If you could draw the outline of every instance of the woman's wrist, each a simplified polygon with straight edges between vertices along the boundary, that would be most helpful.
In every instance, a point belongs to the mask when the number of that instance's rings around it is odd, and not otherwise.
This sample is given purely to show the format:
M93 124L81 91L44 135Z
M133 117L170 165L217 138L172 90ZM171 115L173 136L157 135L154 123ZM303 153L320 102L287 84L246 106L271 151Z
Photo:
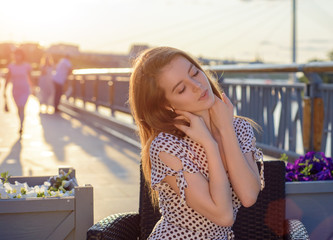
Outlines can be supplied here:
M232 123L233 122L224 124L218 128L220 136L220 137L225 138L226 138L231 135L229 134L234 134L235 132L234 127Z
M202 145L204 148L206 152L215 151L217 148L218 150L218 144L215 140L215 139L212 138L211 141L206 141L203 143L202 144Z

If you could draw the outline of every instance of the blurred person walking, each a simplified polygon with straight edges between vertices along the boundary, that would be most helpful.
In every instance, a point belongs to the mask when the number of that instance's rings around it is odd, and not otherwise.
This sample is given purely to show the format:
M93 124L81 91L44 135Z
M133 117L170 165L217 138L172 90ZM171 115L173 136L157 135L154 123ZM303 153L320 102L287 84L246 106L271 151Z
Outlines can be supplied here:
M20 49L16 49L14 53L14 63L8 64L8 72L6 77L5 90L9 82L13 83L12 84L12 94L16 105L18 110L18 114L20 119L20 125L19 134L21 135L23 130L24 112L25 106L31 91L32 84L31 79L31 71L32 69L30 64L25 61L25 56L24 52Z
M40 67L41 75L39 79L39 86L40 90L39 94L40 104L40 112L48 112L49 107L55 105L53 104L54 98L54 92L53 77L52 73L54 69L54 63L53 58L49 55L45 55L41 60Z
M57 112L59 111L58 107L62 93L63 93L63 87L67 79L67 78L72 71L72 65L68 55L65 56L65 57L61 59L57 65L55 75L53 76L53 80L55 92L54 97L54 106L55 110L53 111Z

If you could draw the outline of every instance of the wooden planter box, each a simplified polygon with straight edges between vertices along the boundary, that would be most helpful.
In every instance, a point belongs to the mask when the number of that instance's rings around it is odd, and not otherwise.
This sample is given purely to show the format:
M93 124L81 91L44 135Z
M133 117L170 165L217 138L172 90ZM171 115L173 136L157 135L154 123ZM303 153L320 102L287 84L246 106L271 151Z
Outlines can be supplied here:
M20 239L29 240L44 239L53 240L81 240L86 238L86 233L89 227L93 226L93 187L89 185L75 187L75 196L68 197L46 198L9 199L0 199L0 239L7 239L16 240ZM50 176L43 176L41 177L10 177L8 182L13 183L17 181L21 183L27 182L29 186L41 185L48 180ZM72 171L71 176L75 178L75 170ZM69 168L61 168L67 173Z
M286 182L286 219L300 219L305 226L310 236L310 239L333 239L333 181L312 181L308 182Z

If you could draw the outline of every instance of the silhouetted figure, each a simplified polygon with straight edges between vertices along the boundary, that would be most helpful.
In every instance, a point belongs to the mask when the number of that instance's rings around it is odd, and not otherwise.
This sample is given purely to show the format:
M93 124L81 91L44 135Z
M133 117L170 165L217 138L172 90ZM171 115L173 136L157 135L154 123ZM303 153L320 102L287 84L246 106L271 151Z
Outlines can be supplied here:
M66 57L61 59L57 65L55 74L53 77L53 81L55 90L54 99L54 104L55 112L59 112L58 107L62 93L63 93L63 87L66 81L69 74L71 73L72 69L72 65L69 58L69 55L66 55Z
M8 65L8 71L6 79L5 88L5 92L7 86L10 81L13 85L12 90L13 97L18 110L18 114L20 119L20 127L19 131L20 135L22 134L24 117L24 109L27 101L30 94L31 80L31 71L32 69L30 64L24 61L25 59L25 54L21 49L17 49L14 53L15 62Z

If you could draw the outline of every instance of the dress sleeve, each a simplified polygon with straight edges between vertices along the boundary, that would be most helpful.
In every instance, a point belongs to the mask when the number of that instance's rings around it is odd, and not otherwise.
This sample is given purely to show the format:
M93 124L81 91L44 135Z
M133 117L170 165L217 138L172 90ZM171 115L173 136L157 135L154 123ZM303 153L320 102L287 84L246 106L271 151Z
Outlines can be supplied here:
M32 67L28 62L26 66L27 70L28 73L32 71Z
M191 173L199 172L198 166L193 162L193 154L186 144L176 137L172 135L164 133L155 138L150 147L151 171L151 184L153 189L157 190L162 180L167 176L175 176L176 178L177 185L179 189L182 200L185 201L185 189L188 186L184 176L184 171ZM170 154L176 157L181 161L182 165L182 169L178 171L172 169L165 164L159 157L159 152L165 152Z
M255 161L259 161L260 163L260 170L261 186L261 190L265 189L264 188L264 171L263 154L261 150L262 149L257 148L256 145L256 137L255 139L253 128L249 122L244 119L240 118L239 118L235 120L234 125L238 140L243 154L245 153L252 152Z

